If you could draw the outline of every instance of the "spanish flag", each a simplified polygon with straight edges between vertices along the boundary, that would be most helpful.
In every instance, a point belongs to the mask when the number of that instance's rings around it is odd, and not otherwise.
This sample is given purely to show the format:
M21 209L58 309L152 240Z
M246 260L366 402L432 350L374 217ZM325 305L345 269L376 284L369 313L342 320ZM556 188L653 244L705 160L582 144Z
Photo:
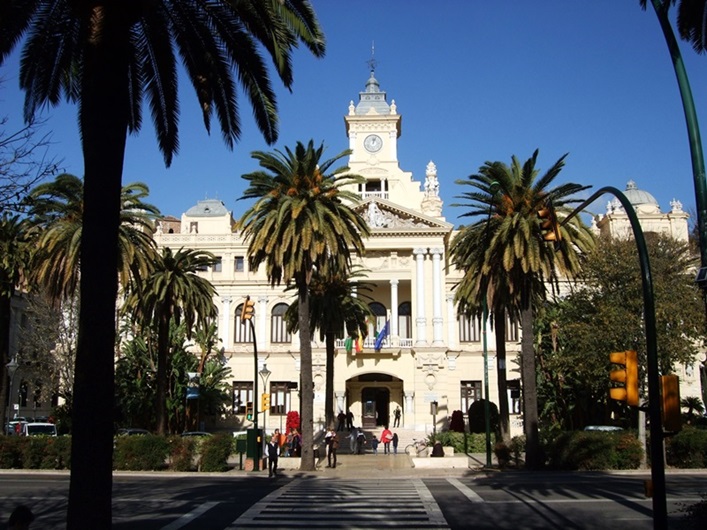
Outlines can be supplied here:
M359 334L357 339L355 349L356 349L356 353L361 353L363 350L363 336Z

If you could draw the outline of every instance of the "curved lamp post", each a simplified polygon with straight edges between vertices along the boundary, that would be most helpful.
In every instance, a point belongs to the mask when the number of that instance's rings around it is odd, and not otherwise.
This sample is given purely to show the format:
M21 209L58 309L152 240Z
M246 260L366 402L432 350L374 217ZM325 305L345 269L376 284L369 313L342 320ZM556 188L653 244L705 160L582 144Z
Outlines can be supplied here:
M604 193L610 193L619 199L630 221L638 252L641 269L644 307L644 326L646 339L648 393L648 407L650 426L651 477L653 485L653 517L655 529L667 529L667 512L665 470L663 447L664 436L661 409L661 398L659 366L657 348L657 338L655 308L652 279L646 243L640 223L632 204L622 192L613 187L603 187L569 214L560 224L561 227Z

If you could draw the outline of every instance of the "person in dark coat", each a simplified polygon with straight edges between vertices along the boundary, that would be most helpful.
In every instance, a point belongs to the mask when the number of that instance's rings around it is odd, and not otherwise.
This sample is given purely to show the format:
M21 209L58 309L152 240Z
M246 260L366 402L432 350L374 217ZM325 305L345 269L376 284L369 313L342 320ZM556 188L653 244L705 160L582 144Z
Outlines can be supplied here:
M277 476L277 466L280 448L279 445L279 436L277 439L273 436L270 440L267 447L269 477Z
M338 422L337 426L336 431L343 431L346 420L346 416L342 410L340 410L338 415L337 416L337 420Z

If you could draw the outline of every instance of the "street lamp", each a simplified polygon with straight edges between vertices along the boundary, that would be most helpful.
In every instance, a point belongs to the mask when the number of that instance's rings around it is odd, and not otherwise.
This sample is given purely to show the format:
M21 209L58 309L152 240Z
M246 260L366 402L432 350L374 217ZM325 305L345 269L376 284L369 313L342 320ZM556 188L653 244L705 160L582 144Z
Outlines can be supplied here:
M263 363L263 368L258 372L261 378L263 383L263 396L270 393L266 391L267 389L267 382L271 374L271 371L267 369L266 363ZM262 405L264 417L263 420L263 424L264 434L266 433L267 425L266 421L267 417L267 409L269 405L269 399L267 400L268 406L266 405L264 396Z
M10 406L13 402L12 395L13 397L13 392L14 376L16 372L19 365L14 357L11 361L6 364L7 372L10 378L10 385L8 395L7 412L6 417L6 421L9 425L10 417ZM6 435L8 433L6 428Z

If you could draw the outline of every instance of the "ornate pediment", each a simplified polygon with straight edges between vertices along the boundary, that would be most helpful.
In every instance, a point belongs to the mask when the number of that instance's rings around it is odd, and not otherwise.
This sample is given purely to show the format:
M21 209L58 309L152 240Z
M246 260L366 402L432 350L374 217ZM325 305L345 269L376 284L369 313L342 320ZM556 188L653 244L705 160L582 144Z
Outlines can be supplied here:
M451 230L454 225L427 216L423 214L400 207L380 198L365 200L355 208L361 214L368 224L371 230L396 230L419 229L446 229Z

